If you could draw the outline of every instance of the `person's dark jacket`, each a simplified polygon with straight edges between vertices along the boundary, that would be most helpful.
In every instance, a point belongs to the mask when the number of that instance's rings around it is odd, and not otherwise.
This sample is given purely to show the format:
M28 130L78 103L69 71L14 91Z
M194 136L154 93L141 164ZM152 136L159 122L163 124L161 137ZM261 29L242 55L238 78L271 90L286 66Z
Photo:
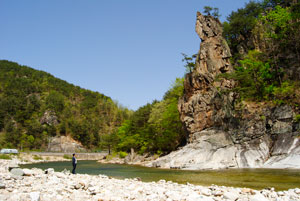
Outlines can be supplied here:
M76 160L74 156L72 158L72 165L75 166L76 166Z

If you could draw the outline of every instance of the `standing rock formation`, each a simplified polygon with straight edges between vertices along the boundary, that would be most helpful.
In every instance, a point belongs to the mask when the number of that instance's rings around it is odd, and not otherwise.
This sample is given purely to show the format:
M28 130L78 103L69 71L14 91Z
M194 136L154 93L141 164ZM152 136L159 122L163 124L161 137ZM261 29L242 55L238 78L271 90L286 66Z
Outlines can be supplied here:
M230 50L225 40L222 36L222 26L218 19L211 16L204 16L197 12L196 31L202 41L200 49L196 59L196 63L194 71L186 76L184 90L185 88L184 97L180 100L179 107L179 111L181 115L181 119L184 123L189 133L193 134L202 130L213 126L217 120L216 116L221 116L225 117L224 110L227 110L223 107L231 107L234 94L232 93L227 97L221 95L219 91L232 88L234 83L231 81L223 79L220 81L215 80L217 76L223 73L229 72L233 70L229 60L231 56Z
M231 90L234 86L234 82L223 78L220 80L220 75L227 72L231 72L233 68L229 61L231 54L227 44L225 40L222 36L222 26L218 19L211 16L204 16L197 12L196 31L202 41L200 50L197 56L195 68L192 73L186 75L184 86L184 95L179 102L178 107L182 121L188 133L188 144L178 150L156 160L148 165L156 167L184 169L208 169L231 168L252 168L256 167L279 168L300 168L300 140L299 135L300 123L294 121L295 112L292 107L287 105L277 106L263 103L241 102L237 101L237 94Z

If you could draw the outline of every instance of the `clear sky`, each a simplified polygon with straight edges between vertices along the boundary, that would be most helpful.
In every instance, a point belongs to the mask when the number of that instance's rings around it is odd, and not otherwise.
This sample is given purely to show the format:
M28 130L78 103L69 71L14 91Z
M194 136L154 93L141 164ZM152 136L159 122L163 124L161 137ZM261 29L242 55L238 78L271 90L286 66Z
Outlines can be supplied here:
M218 7L222 16L221 21L225 20L232 11L242 7L250 0L128 0L17 0L0 0L0 59L5 59L45 71L59 78L84 88L99 92L109 96L123 105L131 109L136 109L141 106L156 99L160 100L176 78L184 75L184 67L181 52L190 55L196 53L200 46L200 40L194 30L197 10L202 11L204 6Z

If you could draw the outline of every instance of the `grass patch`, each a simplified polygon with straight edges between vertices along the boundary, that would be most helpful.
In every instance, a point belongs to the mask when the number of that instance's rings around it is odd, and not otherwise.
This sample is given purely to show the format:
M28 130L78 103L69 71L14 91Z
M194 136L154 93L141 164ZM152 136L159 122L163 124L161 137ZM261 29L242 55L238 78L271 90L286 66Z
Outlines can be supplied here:
M108 160L108 161L113 159L113 158L117 157L117 153L115 152L111 153L111 154L106 156L106 160Z
M300 122L300 114L298 114L294 117L296 118L294 119L297 123Z
M11 160L12 159L10 155L4 154L0 154L0 159Z
M33 157L34 160L43 160L43 158L41 156L35 155Z
M69 159L68 160L72 159L72 157L68 155L64 154L66 155L63 155L64 160L65 159Z

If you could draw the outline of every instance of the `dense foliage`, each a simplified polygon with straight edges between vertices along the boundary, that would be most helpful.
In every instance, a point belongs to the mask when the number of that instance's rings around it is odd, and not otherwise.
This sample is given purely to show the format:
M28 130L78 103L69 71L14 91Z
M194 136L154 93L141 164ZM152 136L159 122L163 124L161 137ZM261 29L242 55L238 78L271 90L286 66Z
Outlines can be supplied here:
M101 140L103 136L113 133L118 126L129 118L131 111L117 104L105 95L78 87L56 78L50 74L27 67L18 65L17 63L1 60L0 63L0 146L34 149L44 149L47 145L50 136L69 135L79 141L88 148L97 148L103 143Z
M229 21L224 23L224 35L228 42L233 55L235 66L235 72L224 76L231 78L237 81L237 87L234 89L239 92L242 98L257 100L271 100L276 103L293 102L296 107L299 107L300 101L299 88L300 40L299 36L300 30L300 5L299 1L293 0L284 1L278 0L267 0L258 2L250 1L245 7L233 13L226 19Z
M240 55L238 55L240 46L242 41L246 39L251 37L251 32L255 26L256 25L256 21L259 15L262 13L263 9L260 4L260 3L252 1L250 1L245 7L232 12L227 18L228 22L224 22L223 24L224 30L223 34L228 43L229 46L232 52L234 57L238 57L238 59Z
M131 148L132 148L142 154L146 152L162 154L160 153L167 153L176 149L180 145L185 142L185 137L183 127L179 117L179 113L177 107L179 98L183 95L183 79L178 78L172 86L171 89L166 92L162 101L155 101L140 108L132 115L130 119L124 122L117 132L118 143L117 141L115 145L116 150L129 152Z
M227 22L223 22L224 30L223 34L227 41L229 45L235 59L241 59L244 50L248 51L246 50L257 48L258 42L263 42L257 40L264 38L265 34L260 31L262 30L257 30L258 25L264 25L259 28L267 28L263 31L275 31L274 34L278 34L276 31L283 31L280 29L288 30L292 32L288 34L298 35L299 23L299 1L295 0L266 0L262 1L251 1L245 5L245 7L232 12L227 18ZM299 40L294 38L290 38L291 41L297 42L299 47ZM287 19L289 15L294 19ZM282 23L287 23L286 28ZM260 34L263 34L262 38L260 38ZM264 18L266 20L261 20ZM275 25L277 29L275 30Z

